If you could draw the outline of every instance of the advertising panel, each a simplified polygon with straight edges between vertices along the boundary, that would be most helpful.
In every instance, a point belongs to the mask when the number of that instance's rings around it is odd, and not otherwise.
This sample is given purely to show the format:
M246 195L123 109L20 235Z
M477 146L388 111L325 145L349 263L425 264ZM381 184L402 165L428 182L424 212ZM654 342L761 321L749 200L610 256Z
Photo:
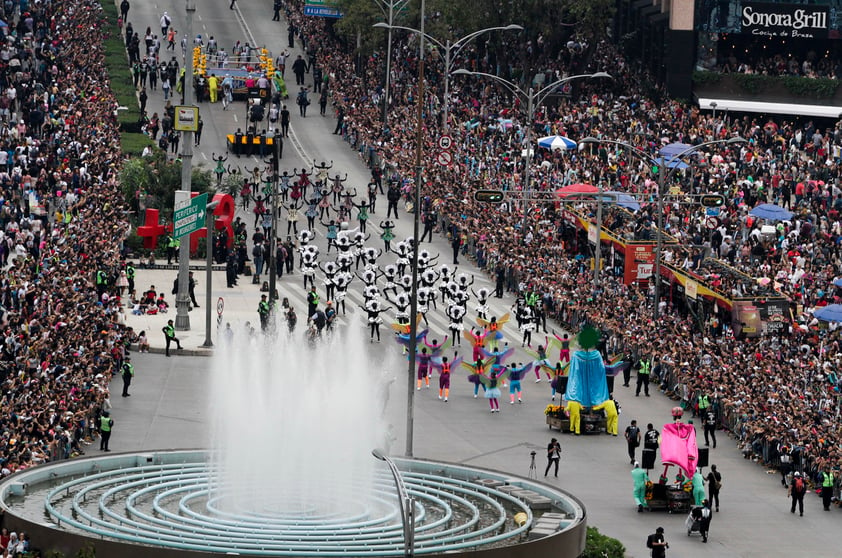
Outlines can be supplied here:
M759 2L743 2L740 14L742 33L763 36L815 39L826 39L828 35L829 9L826 5L815 5Z
M655 246L650 244L639 245L633 244L628 244L626 248L624 276L624 283L627 285L637 282L649 282L654 273L655 251Z

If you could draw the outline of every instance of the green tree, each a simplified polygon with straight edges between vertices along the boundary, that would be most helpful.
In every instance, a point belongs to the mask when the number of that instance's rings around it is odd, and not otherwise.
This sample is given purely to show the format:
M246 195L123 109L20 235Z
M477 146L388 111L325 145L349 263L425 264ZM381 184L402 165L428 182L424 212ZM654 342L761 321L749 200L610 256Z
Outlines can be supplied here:
M610 21L613 17L616 10L615 2L612 0L589 0L585 2L579 1L570 1L565 3L565 10L570 15L576 30L590 40L599 39L603 38Z
M335 3L345 15L335 23L335 28L338 34L344 38L349 44L354 45L357 53L371 53L382 46L385 48L385 43L382 39L384 31L373 27L374 24L387 19L374 0L339 0Z
M172 217L175 191L181 188L181 175L182 165L180 160L170 161L162 151L157 150L152 157L143 157L129 158L124 164L119 174L122 196L138 216L142 208L157 208L166 220ZM203 168L193 168L191 180L191 190L200 193L211 192L211 171Z
M517 69L516 76L503 76L507 78L520 76L525 84L538 71L543 69L534 66L534 60L525 47L528 40L535 46L540 35L547 52L557 52L573 36L581 36L593 45L602 38L615 10L613 0L514 0L474 0L470 2L454 2L450 0L426 0L425 32L443 43L449 40L454 41L468 34L483 28L518 24L524 27L515 50L499 34L491 33L477 41L486 44L503 67L511 65ZM385 22L387 18L378 6L380 0L336 0L346 15L336 23L336 30L360 55L384 50L386 43L386 30L372 28L376 22ZM418 29L420 24L420 0L409 0L405 9L399 12L395 19L395 24ZM407 31L393 32L393 40L406 40Z
M624 558L625 554L625 547L620 541L602 534L594 527L587 527L586 547L580 558Z

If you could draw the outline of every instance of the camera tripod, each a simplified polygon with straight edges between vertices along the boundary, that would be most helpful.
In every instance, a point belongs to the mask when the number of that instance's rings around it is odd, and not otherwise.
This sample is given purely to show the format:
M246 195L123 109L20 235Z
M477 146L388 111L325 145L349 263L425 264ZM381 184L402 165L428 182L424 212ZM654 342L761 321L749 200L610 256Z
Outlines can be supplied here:
M531 454L531 460L529 468L528 477L529 479L533 479L537 480L537 469L535 461L536 452L532 450Z

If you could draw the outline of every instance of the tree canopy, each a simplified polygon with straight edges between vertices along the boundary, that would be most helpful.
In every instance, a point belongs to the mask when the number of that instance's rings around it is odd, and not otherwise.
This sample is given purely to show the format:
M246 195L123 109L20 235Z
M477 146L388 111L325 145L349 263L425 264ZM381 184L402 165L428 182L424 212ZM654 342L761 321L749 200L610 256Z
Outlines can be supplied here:
M518 24L524 26L524 41L537 39L542 34L547 45L557 45L566 40L575 33L589 40L602 39L615 10L613 0L589 0L585 2L570 0L473 0L469 2L455 2L451 0L426 0L425 32L443 42L457 39L471 32L490 27ZM420 0L337 0L336 3L344 13L344 17L336 22L336 30L353 44L360 38L360 51L370 53L384 45L385 31L372 27L375 23L387 21L389 2L395 8L393 20L394 24L415 28L419 27Z

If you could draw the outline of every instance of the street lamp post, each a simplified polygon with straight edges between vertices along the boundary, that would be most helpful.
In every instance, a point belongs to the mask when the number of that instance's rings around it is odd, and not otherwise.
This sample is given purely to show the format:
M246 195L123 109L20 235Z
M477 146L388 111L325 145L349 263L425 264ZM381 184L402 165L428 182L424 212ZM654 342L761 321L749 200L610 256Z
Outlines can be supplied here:
M659 167L657 213L657 224L654 281L654 300L653 317L656 322L659 318L661 259L663 240L664 199L666 183L680 166L681 159L695 152L704 147L717 144L725 144L732 145L746 142L745 138L739 137L709 141L690 147L671 157L656 159L629 143L618 140L601 139L593 137L587 137L581 140L579 144L608 143L625 147L648 164ZM666 173L664 167L668 167Z
M490 31L501 30L505 31L512 30L523 30L522 26L515 24L510 25L485 28L467 35L453 42L448 39L444 44L430 35L424 34L425 38L436 45L443 52L444 68L444 105L443 112L444 124L443 128L446 133L449 129L449 86L450 76L452 72L452 65L455 59L464 47L473 40L479 36ZM389 29L389 41L391 44L391 29L399 29L415 33L421 33L423 32L409 27L393 25L390 20L390 23L378 23L373 26L377 28ZM388 69L389 60L387 56L387 67ZM384 123L385 121L385 111L384 113Z
M280 159L279 155L280 149L280 135L276 135L273 139L273 150L271 159L272 173L272 190L271 209L272 213L271 224L271 233L269 236L269 294L270 307L274 313L275 302L277 298L275 295L276 291L277 273L277 260L278 224L277 220L278 210L278 197L279 169Z
M189 251L190 247L189 235L186 239L186 246L180 246L178 280L179 287L176 297L176 312L175 328L182 331L190 330L189 307L190 303L189 290ZM181 189L188 192L192 191L192 149L193 143L192 132L183 130L181 139L182 149L182 160ZM193 59L192 55L186 55L183 96L184 105L190 106L192 99ZM195 0L185 0L186 8L186 30L188 38L192 37L193 15L196 10Z
M611 75L605 72L600 72L570 76L554 81L535 92L531 86L526 92L513 82L492 74L471 71L464 69L458 69L451 72L455 75L464 75L479 76L491 79L501 84L513 94L527 100L527 127L525 139L526 147L526 162L524 172L524 198L531 198L533 194L531 190L531 182L532 132L535 106L539 105L561 85L579 79L608 78L613 79ZM524 204L523 214L522 233L525 239L527 233L528 215Z
M401 517L404 534L404 543L405 547L404 554L405 558L414 556L414 500L409 495L400 473L392 459L385 455L382 450L376 449L372 449L372 455L377 459L385 462L388 466L394 479L400 501Z
M408 4L409 0L375 0L378 6L381 10L388 21L386 25L388 30L387 37L387 53L386 58L384 95L381 119L383 128L387 127L388 108L390 92L390 73L392 45L392 33L395 11L400 11Z
M414 381L416 361L418 323L417 319L418 307L418 268L420 243L419 238L420 193L423 176L423 117L424 95L424 71L425 53L424 46L425 0L421 0L419 42L419 56L417 85L416 158L416 171L414 195L412 277L410 319L409 359L407 379L407 396L406 441L405 452L407 457L413 457L414 428Z
M598 191L596 223L596 239L594 256L593 285L594 296L597 293L600 281L601 263L601 235L603 212L603 199L602 195L603 191L601 180L598 184Z
M205 245L206 251L206 286L205 309L205 340L202 347L209 348L213 347L211 335L211 329L212 321L211 314L212 292L212 280L213 246L214 218L213 212L219 204L219 201L214 201L206 205L206 228L207 232Z

